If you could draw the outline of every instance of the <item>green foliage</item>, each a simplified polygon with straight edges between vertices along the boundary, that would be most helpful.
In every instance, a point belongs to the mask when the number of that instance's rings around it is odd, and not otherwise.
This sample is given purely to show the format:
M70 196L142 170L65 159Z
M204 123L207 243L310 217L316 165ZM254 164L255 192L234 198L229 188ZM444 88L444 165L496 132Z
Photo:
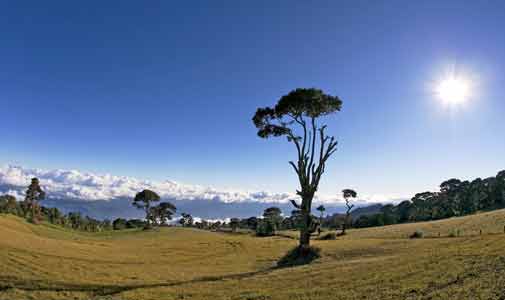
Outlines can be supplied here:
M151 223L157 223L158 214L162 213L156 209L152 209L151 205L153 201L154 202L160 201L159 195L151 190L146 189L136 194L133 200L132 205L137 208L145 211L147 223L146 222L146 227L150 227Z
M1 195L0 198L0 213L18 214L18 207L17 202L15 197L10 195Z
M118 218L114 220L112 224L114 230L122 230L127 228L127 220L122 218Z
M321 257L320 249L315 247L306 247L308 248L298 246L291 250L277 262L277 267L289 267L303 265L308 264L317 259Z
M193 218L190 214L184 213L181 214L181 219L179 220L179 224L180 224L184 227L189 227L193 226Z
M264 219L259 221L256 229L256 235L260 237L266 237L275 235L276 230L275 225L272 221L267 219Z
M274 231L280 228L282 224L283 219L282 214L281 216L282 212L279 207L271 207L264 210L263 217L274 226Z
M351 189L345 189L342 191L344 199L355 198L357 197L357 192Z
M416 194L410 201L404 201L396 205L387 205L383 207L380 214L371 216L362 216L353 224L357 227L366 227L388 225L411 222L435 220L472 214L480 210L488 210L505 207L505 171L501 171L494 177L483 179L478 178L472 181L463 181L454 178L440 183L440 192L425 192Z
M168 202L163 202L158 205L159 206L151 207L151 208L149 216L153 224L158 224L165 225L167 221L167 220L171 220L173 216L176 212L176 208L172 203ZM190 215L188 218L188 222L190 220L189 219Z
M384 221L384 214L382 213L378 213L380 214L364 215L360 216L354 223L354 226L358 228L372 227L377 226L382 226L387 225Z
M460 229L451 229L451 231L450 231L448 236L452 238L457 237L458 237L462 234L461 233Z
M254 217L249 217L251 218L247 218L246 221L247 228L252 230L256 230L256 229L258 225L258 218Z
M147 223L143 220L137 219L130 219L126 221L126 228L132 229L133 228L140 228L145 227L145 223Z
M114 227L110 220L97 220L88 216L84 216L79 212L70 212L66 215L54 207L44 207L37 202L45 198L45 192L41 189L40 184L37 178L33 178L30 185L27 190L25 201L19 202L12 195L0 195L0 213L6 213L25 218L29 221L36 224L43 221L66 228L83 231L94 232L98 232L106 230L112 230ZM126 220L122 219L115 225L116 229L133 228L144 226L145 222L141 220Z
M253 118L253 122L259 130L257 135L263 138L271 136L277 136L288 135L293 132L288 123L283 122L282 119L288 116L297 116L302 117L317 118L340 110L343 102L337 97L324 94L322 90L311 88L307 89L299 88L282 97L274 108L259 108Z

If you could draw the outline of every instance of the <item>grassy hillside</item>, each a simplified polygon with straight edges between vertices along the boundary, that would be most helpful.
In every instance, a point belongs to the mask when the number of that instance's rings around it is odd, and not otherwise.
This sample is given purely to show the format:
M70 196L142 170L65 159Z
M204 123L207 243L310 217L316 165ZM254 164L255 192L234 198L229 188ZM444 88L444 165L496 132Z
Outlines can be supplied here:
M504 233L505 219L505 209L501 209L462 217L455 217L436 221L409 223L360 229L354 229L348 230L349 235L340 238L343 239L373 239L377 238L382 239L407 238L417 230L422 230L426 238L447 237L459 234L459 236L479 236L482 229L482 234L493 234ZM295 231L282 231L281 235L297 238L299 233Z
M0 215L0 299L317 299L505 299L505 234L486 234L503 232L505 221L505 210L434 222L390 226L379 228L351 230L345 238L332 241L313 241L322 250L323 258L310 265L286 269L275 269L275 261L296 244L296 240L282 237L257 238L246 235L222 234L183 228L164 228L156 232L129 231L92 234L75 232L49 225L33 226L14 216ZM440 231L443 237L411 240L405 237L420 228L429 236L437 236ZM447 233L459 228L463 236L449 239ZM477 233L482 228L484 233L481 237Z

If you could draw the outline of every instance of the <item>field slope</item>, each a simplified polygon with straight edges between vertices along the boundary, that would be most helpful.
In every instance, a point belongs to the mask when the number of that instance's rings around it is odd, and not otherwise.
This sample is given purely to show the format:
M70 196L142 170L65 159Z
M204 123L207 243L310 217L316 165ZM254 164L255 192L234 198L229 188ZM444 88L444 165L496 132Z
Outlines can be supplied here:
M296 240L289 238L293 233L283 233L288 237L257 238L246 235L235 235L180 228L165 228L154 232L128 231L92 234L75 232L48 225L34 226L14 216L0 214L0 299L252 299L505 299L505 210L440 221L353 230L343 238L331 241L313 241L322 251L323 257L310 265L286 269L275 269L275 262L287 251L296 245ZM417 229L422 229L428 238L411 240L406 237ZM460 231L460 237L449 238L450 233Z

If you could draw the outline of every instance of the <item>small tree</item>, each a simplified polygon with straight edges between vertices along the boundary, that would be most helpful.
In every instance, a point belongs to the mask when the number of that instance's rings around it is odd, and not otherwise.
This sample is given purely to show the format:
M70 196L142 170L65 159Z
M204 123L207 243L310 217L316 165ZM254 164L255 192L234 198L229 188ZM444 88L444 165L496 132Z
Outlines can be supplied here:
M114 230L121 230L126 229L127 220L122 218L118 218L114 220L112 224Z
M1 196L0 197L0 213L18 214L17 213L17 202L15 197L10 195L3 195Z
M156 214L160 224L162 225L166 225L168 220L171 220L173 216L176 212L176 208L172 203L168 202L163 202L156 206Z
M275 231L279 229L282 222L282 215L281 217L282 211L277 207L271 207L264 210L263 217L270 222L273 226Z
M355 198L357 197L357 193L353 190L349 189L345 189L341 192L343 193L343 198L345 199L347 211L346 209L346 216L344 221L342 225L342 235L346 235L346 229L350 222L351 215L350 213L354 206L354 204L350 204L350 200L351 198Z
M229 224L233 232L236 232L238 227L239 227L240 221L238 218L231 218Z
M318 188L320 180L325 170L326 163L332 154L336 151L337 143L334 137L328 136L325 132L327 126L318 124L320 118L341 110L342 102L338 97L325 94L320 89L310 88L308 89L297 89L282 97L274 107L258 108L253 118L254 123L258 130L258 136L262 138L286 136L288 141L295 146L297 153L296 162L292 161L289 162L298 176L300 188L297 192L301 199L301 204L293 200L292 204L301 211L301 222L299 247L303 249L297 253L307 253L310 247L311 212L312 200Z
M159 195L152 191L146 189L141 192L137 193L134 199L133 200L133 206L137 208L145 211L146 217L146 229L151 227L151 223L153 219L151 213L152 213L151 206L152 202L156 202L160 200L160 199Z
M38 178L32 178L31 183L28 187L26 193L25 202L25 206L29 215L28 219L36 225L40 220L40 207L39 202L45 198L45 192L41 189Z
M325 205L321 205L317 207L316 210L318 210L320 213L320 226L322 226L323 222L323 215L326 209L324 206Z
M258 218L256 217L251 217L246 220L247 226L248 228L252 230L256 230L258 223Z
M50 223L53 224L60 224L61 222L61 218L62 216L60 212L57 208L49 208L47 212L47 216Z
M259 221L256 228L256 235L262 237L272 236L275 235L275 227L271 220L267 219L263 219Z
M191 227L193 224L193 218L190 214L184 213L181 214L181 219L179 220L179 224L180 224L184 227Z

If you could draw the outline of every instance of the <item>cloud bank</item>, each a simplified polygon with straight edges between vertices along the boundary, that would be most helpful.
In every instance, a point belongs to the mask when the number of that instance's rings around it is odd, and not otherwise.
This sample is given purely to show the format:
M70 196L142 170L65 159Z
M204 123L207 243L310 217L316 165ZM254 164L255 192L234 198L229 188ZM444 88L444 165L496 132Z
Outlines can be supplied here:
M11 194L20 200L24 198L24 193L32 177L38 177L47 195L44 205L58 207L64 212L79 211L90 216L98 218L132 217L141 217L141 213L131 206L131 200L136 193L144 189L149 189L158 193L163 201L170 201L174 203L180 212L186 212L202 218L222 219L232 217L244 217L260 215L265 208L272 206L278 206L285 214L289 215L293 209L288 200L299 198L293 193L273 193L265 191L245 191L223 190L195 185L184 184L168 180L157 182L128 177L103 174L97 174L72 170L46 170L25 168L18 166L8 165L0 168L0 194ZM325 204L328 213L339 212L344 208L341 199L321 196L314 200L315 204ZM376 196L362 198L353 202L358 206L363 206L371 203L395 201L393 197Z
M11 186L15 188L12 192L19 194L23 192L15 187L25 188L33 177L38 177L49 198L85 200L85 201L110 200L120 198L130 198L143 189L149 189L155 191L163 198L175 200L213 200L228 203L252 201L257 202L286 203L291 199L296 199L295 195L287 193L252 192L219 190L209 187L183 184L169 180L158 182L153 182L130 177L95 174L70 170L54 170L28 169L18 166L8 165L0 168L0 184Z

